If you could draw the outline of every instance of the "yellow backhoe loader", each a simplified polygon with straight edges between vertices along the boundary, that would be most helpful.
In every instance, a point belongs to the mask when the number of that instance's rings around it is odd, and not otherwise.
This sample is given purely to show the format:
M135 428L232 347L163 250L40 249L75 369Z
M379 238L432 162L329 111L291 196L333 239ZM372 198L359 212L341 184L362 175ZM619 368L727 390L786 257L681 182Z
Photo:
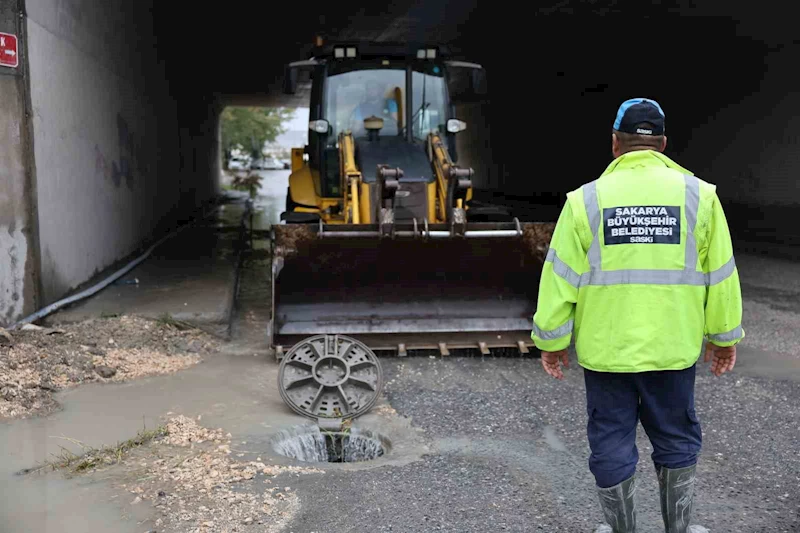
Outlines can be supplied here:
M402 356L415 349L436 350L446 356L451 350L469 348L488 354L493 348L509 348L528 353L539 276L554 226L553 222L522 222L500 207L480 205L473 200L474 169L459 166L454 156L456 138L468 125L457 118L452 87L464 80L459 89L479 94L485 91L485 76L481 65L453 59L443 47L358 43L335 43L317 48L312 58L288 65L283 91L294 95L305 74L310 81L308 145L293 149L285 212L272 230L272 322L267 335L280 360L293 347L304 346L297 368L331 384L349 371L324 354L342 349L353 359L355 353L389 350ZM330 362L329 378L318 377L319 360ZM347 336L348 342L325 343L334 336Z

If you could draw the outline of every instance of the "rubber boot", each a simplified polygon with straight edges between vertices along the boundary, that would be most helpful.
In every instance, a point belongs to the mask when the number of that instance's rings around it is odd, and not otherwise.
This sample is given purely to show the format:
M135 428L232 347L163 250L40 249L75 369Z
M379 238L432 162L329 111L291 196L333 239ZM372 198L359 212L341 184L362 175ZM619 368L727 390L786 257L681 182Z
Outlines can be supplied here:
M660 491L660 500L663 519L666 533L708 533L708 529L695 525L690 525L693 509L696 464L691 466L677 469L670 469L663 467L658 468L658 476Z
M594 533L636 533L636 512L635 501L636 483L635 474L628 479L615 486L607 488L598 488L597 490L606 524L599 526Z

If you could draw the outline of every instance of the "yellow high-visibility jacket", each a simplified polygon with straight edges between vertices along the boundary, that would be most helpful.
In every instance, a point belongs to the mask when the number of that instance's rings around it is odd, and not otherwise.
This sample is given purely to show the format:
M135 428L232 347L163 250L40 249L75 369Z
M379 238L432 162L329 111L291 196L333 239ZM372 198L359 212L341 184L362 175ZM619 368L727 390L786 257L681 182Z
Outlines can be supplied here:
M574 334L579 365L594 371L631 372L685 369L694 364L702 352L704 337L718 346L732 346L743 339L741 290L728 225L714 185L704 182L660 152L645 150L630 152L614 160L599 178L569 193L555 229L541 276L537 309L533 319L532 340L541 351L557 351L569 347Z

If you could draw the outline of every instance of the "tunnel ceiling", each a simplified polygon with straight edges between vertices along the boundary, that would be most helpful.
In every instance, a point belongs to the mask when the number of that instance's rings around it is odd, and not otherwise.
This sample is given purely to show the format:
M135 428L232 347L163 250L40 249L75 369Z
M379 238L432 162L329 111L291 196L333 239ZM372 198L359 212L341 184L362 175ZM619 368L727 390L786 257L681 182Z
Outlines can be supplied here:
M793 38L789 19L774 16L765 21L753 15L752 8L715 0L696 1L691 7L678 7L677 2L644 3L630 0L606 2L551 1L539 3L534 16L516 16L508 4L483 2L479 7L477 0L449 0L435 3L398 0L368 4L353 1L327 2L306 2L294 9L289 2L277 10L274 3L231 0L214 9L178 9L173 2L157 2L154 7L159 54L166 62L171 83L177 91L220 95L230 100L254 103L290 103L279 92L284 63L306 57L316 34L329 40L342 39L387 41L432 40L452 44L474 59L517 70L521 75L528 66L558 73L577 61L583 66L580 76L588 81L572 85L575 91L592 90L605 82L595 71L606 72L610 57L617 63L634 54L669 60L670 53L700 44L709 54L725 56L726 51L714 45L714 36L727 35L726 47L732 37L770 42L774 46Z
M425 41L451 45L464 57L486 66L490 96L472 124L487 135L479 142L492 153L490 167L483 170L508 195L529 195L538 191L566 191L609 162L609 132L618 104L628 97L647 96L659 100L668 115L668 155L681 156L691 144L693 129L713 121L716 114L759 91L773 54L794 43L792 18L775 11L712 0L698 0L686 8L673 1L646 3L635 0L609 1L551 1L538 3L533 14L513 10L510 3L469 0L419 1L403 0L366 4L348 0L337 2L307 2L293 6L231 0L215 10L177 9L174 3L160 1L153 6L159 57L165 61L171 91L182 107L181 124L188 129L209 127L204 123L226 104L305 106L308 97L288 98L280 90L285 63L308 57L316 34L328 40ZM566 176L562 161L575 159L572 150L584 151ZM688 165L704 163L689 159Z
M344 0L340 2L306 2L296 11L277 12L273 3L228 2L230 9L222 10L185 12L163 2L154 8L160 56L167 62L171 83L182 88L193 87L241 102L265 102L280 103L285 100L279 89L285 63L306 58L317 34L328 40L367 40L405 42L411 40L434 40L453 43L459 37L460 27L476 8L477 0L450 0L423 6L408 0L395 0L386 4L378 2L365 7L363 3Z

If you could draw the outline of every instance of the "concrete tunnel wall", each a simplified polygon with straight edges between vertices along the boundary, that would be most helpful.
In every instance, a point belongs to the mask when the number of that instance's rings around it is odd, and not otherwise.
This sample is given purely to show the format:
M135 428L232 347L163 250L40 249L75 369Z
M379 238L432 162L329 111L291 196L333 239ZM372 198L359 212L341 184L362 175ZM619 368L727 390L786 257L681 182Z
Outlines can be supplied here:
M26 117L28 110L25 72L27 61L24 48L18 45L19 67L0 67L0 160L0 325L11 321L36 304L37 267L35 250L36 230L35 204L32 199L34 193L30 168L31 156L30 133ZM22 37L24 28L19 15L19 5L15 2L0 2L0 31Z
M177 106L170 97L162 65L157 64L152 27L146 9L136 8L125 0L101 1L27 0L30 61L30 77L39 218L42 302L51 302L132 251L151 234L161 218L179 201Z
M20 35L20 69L0 69L3 98L0 137L3 179L0 183L0 279L0 325L6 325L75 290L109 267L117 266L154 238L183 222L219 190L218 106L212 94L182 90L168 71L156 37L152 1L100 0L0 0L0 30Z

